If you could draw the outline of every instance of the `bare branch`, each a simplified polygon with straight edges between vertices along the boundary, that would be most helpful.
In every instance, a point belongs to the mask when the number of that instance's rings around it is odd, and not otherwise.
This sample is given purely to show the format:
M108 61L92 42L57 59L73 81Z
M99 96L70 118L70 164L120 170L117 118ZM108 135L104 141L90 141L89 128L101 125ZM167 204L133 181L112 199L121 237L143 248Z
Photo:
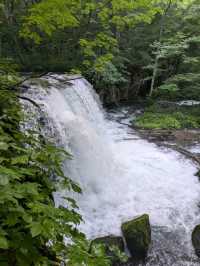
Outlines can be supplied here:
M23 96L17 96L17 98L27 101L28 101L41 110L41 107L33 100L27 97Z

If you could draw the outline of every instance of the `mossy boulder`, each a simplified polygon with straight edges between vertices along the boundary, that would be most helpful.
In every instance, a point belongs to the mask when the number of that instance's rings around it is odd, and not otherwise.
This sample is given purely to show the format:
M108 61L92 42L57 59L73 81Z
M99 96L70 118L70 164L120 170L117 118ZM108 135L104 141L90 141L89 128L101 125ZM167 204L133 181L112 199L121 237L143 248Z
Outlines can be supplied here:
M197 225L194 229L192 233L192 243L195 250L196 255L199 257L200 257L200 225Z
M116 254L116 249L118 249L122 254L125 250L125 247L124 242L122 237L118 236L110 235L111 236L107 236L94 239L91 243L91 250L95 244L96 245L100 244L104 246L105 247L105 251L106 255L110 257L112 262L112 263L116 263L119 261L119 257Z
M144 260L147 255L150 243L151 243L151 228L149 220L149 216L146 214L143 215L138 217L130 221L123 223L121 228L129 250L132 256L133 257L140 260Z

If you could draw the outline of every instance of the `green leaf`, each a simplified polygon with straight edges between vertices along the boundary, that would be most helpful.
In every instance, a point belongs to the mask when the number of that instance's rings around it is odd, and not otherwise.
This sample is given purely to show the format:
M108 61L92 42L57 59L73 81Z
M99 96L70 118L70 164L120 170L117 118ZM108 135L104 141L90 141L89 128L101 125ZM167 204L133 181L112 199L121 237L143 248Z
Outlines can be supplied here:
M10 180L10 178L15 179L20 179L21 175L22 174L17 173L19 172L17 171L6 167L0 166L0 178L3 176L8 176L9 178Z
M8 176L4 175L0 175L0 185L2 186L6 186L9 182Z
M4 142L0 142L0 150L2 150L6 151L9 147L9 145L8 144Z
M6 224L10 226L12 226L16 225L16 224L19 220L19 215L16 211L16 213L14 212L12 212L8 214L6 220Z
M4 157L0 157L0 163L7 161L10 161L8 159Z
M74 192L81 194L82 192L82 191L79 185L73 182L72 181L71 186Z
M36 222L35 222L31 224L31 233L32 237L35 237L41 234L42 230L42 227L40 223Z
M12 163L13 165L20 164L27 164L29 160L29 157L26 155L22 155L24 156L19 156L12 158L11 164Z
M0 249L8 249L9 245L7 240L4 236L0 236Z
M32 221L32 216L26 213L25 213L22 218L23 218L24 221L28 223L31 223Z

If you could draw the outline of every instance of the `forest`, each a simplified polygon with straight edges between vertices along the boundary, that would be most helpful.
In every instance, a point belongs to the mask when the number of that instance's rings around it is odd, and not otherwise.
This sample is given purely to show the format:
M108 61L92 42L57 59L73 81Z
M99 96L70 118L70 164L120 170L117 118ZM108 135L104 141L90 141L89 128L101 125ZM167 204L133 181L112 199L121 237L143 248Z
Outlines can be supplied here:
M200 175L200 150L193 152L187 146L200 148L200 0L0 0L0 266L43 266L47 265L88 266L131 266L135 265L166 266L200 265L199 257L200 243L200 218L197 210L191 213L189 204L197 206L195 197L200 198L200 186L194 174ZM134 142L138 138L154 144L142 144L147 148L142 155L140 149L133 145L131 152L145 157L143 167L146 176L151 170L148 166L148 156L152 156L147 146L155 153L152 169L157 169L161 156L167 164L168 157L162 157L165 152L161 152L159 146L170 149L168 166L172 160L178 161L174 171L163 165L166 172L170 170L169 176L175 175L177 169L177 184L172 180L165 188L177 193L171 186L182 188L179 207L184 215L183 227L186 228L191 218L192 222L188 230L196 254L192 258L188 254L190 265L175 258L173 265L170 259L164 262L151 257L146 261L149 246L148 231L132 239L129 235L125 244L135 246L134 252L130 248L131 258L120 246L106 241L95 241L96 233L92 234L93 241L82 228L82 223L87 223L87 215L78 204L89 182L86 185L73 177L73 172L85 162L80 150L77 154L81 160L77 162L70 142L69 149L55 141L58 136L59 126L71 134L78 146L74 149L74 153L84 145L84 156L95 161L92 151L99 151L98 163L93 173L86 163L80 176L96 174L107 164L115 164L108 152L102 149L108 145L98 143L98 137L106 138L97 124L106 123L94 112L102 112L101 108L120 126L127 126L133 130L133 137L125 134L120 141ZM52 107L51 118L44 112L45 104L50 106L48 113L53 105L44 88L48 86L49 94L56 93L55 88L66 86L72 81L72 86L81 86L78 80L84 78L92 85L101 102L103 107L91 109L96 105L90 98L90 89L83 94L79 91L63 94L67 102L71 101L68 109L57 114ZM140 210L138 206L138 210L124 217L125 219L146 213L154 218L154 207ZM89 118L74 111L83 104L89 117L90 113L95 117ZM63 204L56 204L55 195L60 189L66 191L60 195ZM96 120L97 134L87 127L92 119ZM115 185L104 180L102 171L102 183L114 190ZM163 196L161 185L158 185L165 204L171 196ZM128 223L121 226L125 237L129 227ZM113 153L120 154L123 147L117 146ZM140 181L131 184L126 182L125 186L139 186ZM47 121L56 121L49 131ZM91 144L81 133L90 134ZM133 175L141 175L134 164ZM60 110L61 106L54 97L56 108ZM185 163L180 161L177 154L184 157ZM180 199L174 199L174 210ZM186 172L191 178L191 184L185 176ZM67 165L72 165L72 170L66 171ZM155 200L156 216L159 209ZM49 100L43 104L42 96ZM118 165L124 162L123 154ZM164 217L168 204L166 209L160 212ZM93 215L98 215L98 210L94 210ZM105 229L104 235L108 235L109 230ZM161 225L153 220L151 224ZM67 77L63 83L62 79L63 75ZM41 94L36 91L42 87ZM111 194L107 194L110 203ZM104 155L105 165L101 160ZM141 194L146 193L141 187ZM95 223L95 218L88 221ZM74 119L75 115L82 118ZM189 192L190 184L192 197ZM133 198L138 199L135 193ZM59 116L64 116L60 121ZM116 186L120 189L120 183Z

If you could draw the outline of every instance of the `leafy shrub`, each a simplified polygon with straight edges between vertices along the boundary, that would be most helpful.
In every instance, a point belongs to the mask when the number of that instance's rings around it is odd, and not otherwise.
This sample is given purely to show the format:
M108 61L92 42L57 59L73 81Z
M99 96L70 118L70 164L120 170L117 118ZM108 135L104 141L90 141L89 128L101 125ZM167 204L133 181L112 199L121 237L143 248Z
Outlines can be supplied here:
M162 110L164 109L161 108L156 110L156 106L152 106L141 116L137 118L134 124L137 127L147 129L171 129L192 128L200 128L200 120L199 115L189 114L185 113L185 111L174 111L170 112L170 108Z
M177 112L173 114L176 118L181 124L181 128L199 128L200 126L200 122L198 118L194 116L185 114L180 112Z
M181 128L181 125L179 121L174 117L169 115L152 113L145 113L144 115L137 119L134 125L137 127L143 128L146 129L153 129L151 128L160 129L166 129L170 128L173 129L177 129Z

